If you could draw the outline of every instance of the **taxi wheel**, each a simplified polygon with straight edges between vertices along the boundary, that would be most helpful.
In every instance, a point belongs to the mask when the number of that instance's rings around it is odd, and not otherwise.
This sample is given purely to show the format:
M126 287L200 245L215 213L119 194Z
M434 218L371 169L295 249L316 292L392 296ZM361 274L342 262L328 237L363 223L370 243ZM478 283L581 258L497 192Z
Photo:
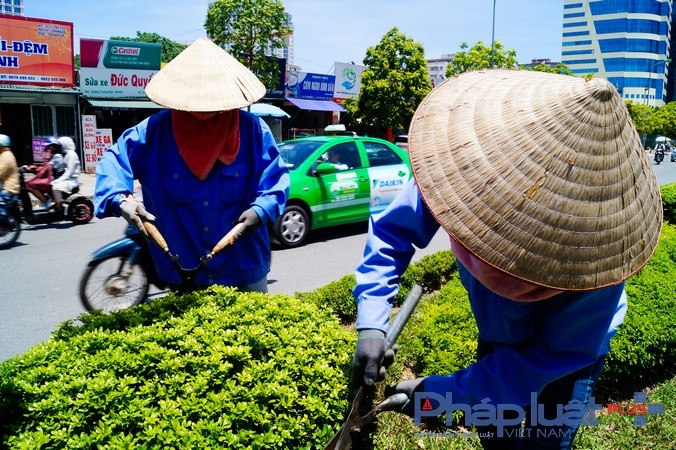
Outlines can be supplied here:
M310 230L310 226L307 212L301 207L293 205L287 206L275 226L275 237L281 246L288 248L300 246L305 240Z

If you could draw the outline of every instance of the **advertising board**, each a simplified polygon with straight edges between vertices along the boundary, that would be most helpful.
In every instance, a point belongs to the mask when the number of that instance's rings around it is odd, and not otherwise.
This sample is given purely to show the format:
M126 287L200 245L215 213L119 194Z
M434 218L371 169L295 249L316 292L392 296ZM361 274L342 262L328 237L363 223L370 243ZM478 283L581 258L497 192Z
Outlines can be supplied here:
M0 15L0 84L56 86L65 87L73 87L74 83L73 42L73 23L19 16L10 16Z

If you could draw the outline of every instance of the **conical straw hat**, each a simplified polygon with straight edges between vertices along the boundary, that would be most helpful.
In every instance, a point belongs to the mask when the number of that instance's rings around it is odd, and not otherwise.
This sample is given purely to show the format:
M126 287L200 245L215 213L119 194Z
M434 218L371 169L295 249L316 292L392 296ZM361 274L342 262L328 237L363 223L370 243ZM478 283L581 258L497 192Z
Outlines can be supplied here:
M145 91L149 98L159 104L172 109L197 112L223 111L237 109L254 103L265 95L266 88L250 70L225 51L206 38L201 38L194 42L157 73L146 86Z
M417 108L409 132L409 149L414 175L425 202L444 229L483 261L518 278L548 287L569 290L587 290L619 283L635 273L649 260L658 242L662 223L662 205L658 183L624 103L614 87L608 81L526 71L498 69L465 73L446 81L430 93Z

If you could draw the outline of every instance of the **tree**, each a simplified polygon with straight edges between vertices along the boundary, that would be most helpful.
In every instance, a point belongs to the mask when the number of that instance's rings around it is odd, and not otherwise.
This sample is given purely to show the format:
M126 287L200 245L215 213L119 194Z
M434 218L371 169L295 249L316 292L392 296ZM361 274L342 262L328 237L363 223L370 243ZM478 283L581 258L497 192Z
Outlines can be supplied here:
M209 37L218 45L224 48L258 76L261 81L269 88L277 87L279 76L279 67L276 58L272 58L273 52L284 47L287 36L291 31L281 0L220 0L212 2L208 7L205 28Z
M482 41L478 41L472 48L468 50L468 44L464 42L460 45L461 51L455 53L453 58L446 68L446 77L449 78L462 73L481 69L496 68L517 68L516 50L504 50L502 45L499 41L495 41L494 50L490 47L483 45Z
M409 124L418 105L432 88L422 45L404 35L395 27L386 33L378 45L367 49L364 61L365 67L362 73L361 88L357 103L357 119L361 119L362 124L390 130L408 129Z
M557 74L574 76L571 70L564 64L559 62L555 67L551 67L543 62L530 68L521 67L527 70L537 71L541 72Z
M109 38L112 40L138 42L153 43L162 44L161 57L161 61L167 63L174 59L174 58L188 46L171 40L167 38L163 37L156 33L142 32L136 31L137 35L135 38L123 37L118 36Z
M662 107L657 109L654 114L655 118L655 130L653 131L668 137L672 138L676 137L676 102L669 102Z
M637 103L630 101L625 101L628 110L633 123L637 130L642 136L654 133L656 127L656 123L654 109L642 103Z

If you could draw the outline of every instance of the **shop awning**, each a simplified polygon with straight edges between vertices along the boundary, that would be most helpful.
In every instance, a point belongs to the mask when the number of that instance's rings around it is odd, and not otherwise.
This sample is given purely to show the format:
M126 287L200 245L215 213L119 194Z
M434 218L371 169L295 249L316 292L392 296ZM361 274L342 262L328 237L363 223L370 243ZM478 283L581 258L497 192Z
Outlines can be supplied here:
M93 107L108 108L114 108L137 109L163 109L166 108L149 100L124 100L102 99L86 99Z
M289 119L290 115L278 107L270 104L262 103L256 103L241 109L246 110L249 108L249 110L252 114L263 117L285 117Z
M301 109L317 111L327 111L342 112L346 112L346 110L338 104L332 101L320 100L299 99L291 97L286 97L286 101L287 100Z

